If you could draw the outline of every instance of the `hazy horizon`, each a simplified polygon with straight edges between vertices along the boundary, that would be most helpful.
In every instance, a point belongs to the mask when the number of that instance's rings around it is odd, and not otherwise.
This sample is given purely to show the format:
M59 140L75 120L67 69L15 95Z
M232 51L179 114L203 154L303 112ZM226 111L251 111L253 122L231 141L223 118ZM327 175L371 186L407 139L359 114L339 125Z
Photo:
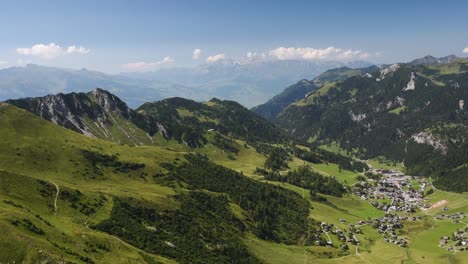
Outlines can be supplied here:
M459 33L467 29L468 19L464 13L468 8L467 1L429 1L395 1L384 3L369 1L350 2L330 1L289 1L285 3L271 3L267 1L246 2L180 1L111 1L47 2L27 1L19 7L13 0L2 3L4 13L0 19L0 31L2 38L0 45L0 68L25 65L29 63L64 68L79 69L84 68L110 73L149 71L161 68L188 67L227 60L251 61L266 60L343 61L363 60L378 64L382 63L403 62L427 55L438 57L449 55L466 56L468 52L468 35Z

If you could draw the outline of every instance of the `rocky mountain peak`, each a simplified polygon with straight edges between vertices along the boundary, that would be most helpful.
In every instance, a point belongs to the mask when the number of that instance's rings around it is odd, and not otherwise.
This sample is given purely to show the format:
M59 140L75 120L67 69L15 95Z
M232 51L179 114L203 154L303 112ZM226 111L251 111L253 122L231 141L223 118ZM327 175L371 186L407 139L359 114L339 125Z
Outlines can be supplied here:
M115 112L118 114L125 116L127 118L131 116L131 109L129 109L125 102L124 102L119 98L108 91L100 88L96 88L96 89L89 93L88 94L98 105L102 107L105 112Z

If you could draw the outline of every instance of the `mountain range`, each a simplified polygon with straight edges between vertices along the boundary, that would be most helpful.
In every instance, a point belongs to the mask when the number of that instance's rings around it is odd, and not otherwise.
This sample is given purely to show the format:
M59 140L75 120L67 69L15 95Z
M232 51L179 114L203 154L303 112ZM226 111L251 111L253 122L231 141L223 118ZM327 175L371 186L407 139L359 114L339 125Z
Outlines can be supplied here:
M213 99L205 103L200 103L192 100L175 97L152 103L145 103L134 111L116 96L107 91L98 88L91 92L50 95L43 97L8 100L4 102L27 110L51 122L87 136L95 137L121 143L136 145L155 145L159 139L174 139L191 147L199 147L206 141L203 135L209 130L218 131L224 134L249 141L282 142L285 138L283 132L236 102Z
M361 67L369 63L359 61L346 63L338 62L320 62L292 61L262 61L245 63L230 61L206 64L190 68L162 68L153 72L137 73L108 74L84 69L77 70L49 67L31 64L24 67L13 67L0 70L0 100L28 97L42 96L48 94L79 92L86 92L91 87L100 87L110 91L125 100L131 108L135 108L148 101L154 101L172 97L183 97L199 101L205 101L214 97L230 100L234 100L248 107L254 106L264 102L275 94L280 92L285 86L297 80L305 78L311 78L328 69L343 66Z

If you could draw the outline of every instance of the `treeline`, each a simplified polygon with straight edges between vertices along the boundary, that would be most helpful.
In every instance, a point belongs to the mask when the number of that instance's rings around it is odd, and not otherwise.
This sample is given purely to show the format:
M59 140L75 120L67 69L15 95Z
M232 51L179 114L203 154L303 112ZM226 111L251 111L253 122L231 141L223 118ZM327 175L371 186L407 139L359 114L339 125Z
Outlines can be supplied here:
M324 150L313 145L314 144L304 143L310 150L308 150L296 147L293 148L295 155L299 158L306 161L317 164L324 163L333 163L338 164L340 170L346 170L359 172L363 172L369 169L368 165L365 163L343 155Z
M270 180L275 181L284 182L306 189L310 190L311 195L315 197L317 193L323 194L330 195L338 197L342 197L346 192L346 188L333 177L321 175L312 171L306 166L300 166L299 168L288 172L287 174L283 175L279 173L263 171L266 180ZM256 170L258 171L263 172L260 170Z
M308 149L299 147L294 144L278 145L278 146L270 144L257 142L251 142L250 144L255 148L258 153L265 155L267 159L264 166L267 169L274 171L289 169L288 162L292 160L292 155L294 155L300 159L314 164L331 163L338 164L340 170L346 170L359 172L363 172L369 169L368 165L365 163L343 155L327 151L316 147L311 144L306 143L304 144Z
M309 228L309 203L303 199L296 193L277 186L261 183L246 177L234 171L210 162L206 157L199 155L186 155L188 162L183 164L178 167L171 173L173 177L188 184L188 188L203 189L215 192L225 193L248 214L250 226L253 231L258 237L268 240L290 244L295 244L301 236L307 235Z

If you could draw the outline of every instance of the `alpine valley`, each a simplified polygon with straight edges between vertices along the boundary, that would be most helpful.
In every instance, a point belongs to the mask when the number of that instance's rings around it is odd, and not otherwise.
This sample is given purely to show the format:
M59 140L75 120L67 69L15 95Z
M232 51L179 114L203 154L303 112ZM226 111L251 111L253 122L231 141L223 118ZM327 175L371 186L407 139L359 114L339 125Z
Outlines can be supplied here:
M104 86L116 84L95 72L68 72L76 83L90 85L67 93L47 94L48 84L41 97L17 98L0 102L0 263L366 263L465 263L468 258L468 116L465 104L468 100L468 59L451 56L440 58L428 56L411 62L358 68L342 67L325 70L320 74L301 75L280 93L265 103L249 110L237 102L215 98L202 102L176 97L142 103L145 94L135 97L140 106L134 109ZM118 83L129 85L140 85L151 97L155 91L147 83L157 77L142 74L138 76L119 76ZM53 74L58 69L46 69L49 84ZM43 70L42 66L30 66L28 72ZM9 69L15 72L14 78L20 78L19 69ZM27 87L41 82L39 77Z

